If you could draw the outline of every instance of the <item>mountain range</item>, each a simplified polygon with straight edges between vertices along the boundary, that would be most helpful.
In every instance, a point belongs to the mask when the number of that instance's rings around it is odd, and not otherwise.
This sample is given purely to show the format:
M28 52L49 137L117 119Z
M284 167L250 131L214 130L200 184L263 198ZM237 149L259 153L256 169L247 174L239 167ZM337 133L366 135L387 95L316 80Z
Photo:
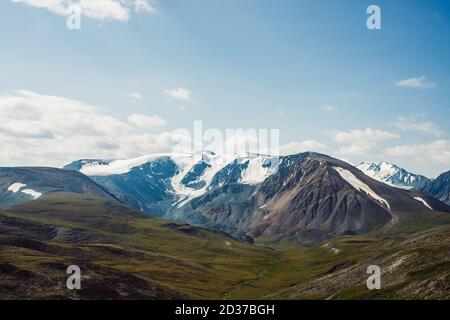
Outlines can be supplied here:
M367 233L396 222L398 211L449 211L448 207L431 197L401 189L411 188L431 183L428 179L387 163L359 165L357 169L347 163L322 154L308 152L290 156L276 157L249 153L227 157L217 155L211 152L188 154L159 154L124 160L83 159L64 166L64 170L76 170L85 174L125 204L141 211L149 212L165 219L183 222L223 232L248 241L260 237L290 238L301 243L315 242L335 235Z
M367 175L377 180L396 187L426 194L450 205L450 171L442 173L435 179L431 179L421 175L412 173L394 164L383 162L376 163L362 162L356 167Z

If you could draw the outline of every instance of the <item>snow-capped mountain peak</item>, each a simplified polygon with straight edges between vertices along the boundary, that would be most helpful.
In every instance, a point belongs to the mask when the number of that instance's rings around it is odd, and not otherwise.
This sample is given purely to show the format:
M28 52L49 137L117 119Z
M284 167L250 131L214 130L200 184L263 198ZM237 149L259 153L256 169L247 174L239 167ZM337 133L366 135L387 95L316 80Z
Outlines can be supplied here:
M358 165L357 168L370 177L374 179L399 188L410 189L429 182L429 179L421 175L416 174L409 172L395 164L383 161L377 163L363 162Z
M181 206L191 199L201 196L209 190L220 187L225 184L236 183L251 185L259 184L278 171L278 157L249 153L220 155L209 151L190 153L171 153L147 155L130 159L110 160L86 159L73 162L65 166L64 169L75 170L91 177L97 182L102 183L107 180L114 180L115 186L121 189L132 180L138 185L151 189L155 198L176 198L177 206ZM143 210L148 209L143 205L144 199L136 200L135 206ZM142 198L146 198L147 194L142 194ZM119 194L119 189L114 191Z

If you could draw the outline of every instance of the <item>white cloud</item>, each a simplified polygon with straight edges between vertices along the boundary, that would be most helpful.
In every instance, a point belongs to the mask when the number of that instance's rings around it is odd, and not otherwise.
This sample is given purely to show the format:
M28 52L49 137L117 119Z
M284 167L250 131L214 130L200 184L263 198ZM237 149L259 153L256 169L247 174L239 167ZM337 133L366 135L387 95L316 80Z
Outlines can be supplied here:
M59 15L64 16L68 16L71 14L70 9L71 6L76 5L81 10L81 14L89 18L100 20L107 20L128 21L131 13L133 11L137 13L142 12L151 13L155 12L154 7L146 0L79 0L75 1L71 0L11 0L12 2L25 4L33 7L42 8Z
M28 91L18 91L11 95L0 96L0 161L0 165L37 165L60 166L67 162L82 158L127 158L157 152L170 152L176 143L171 132L163 132L156 135L146 131L166 122L157 116L151 117L132 115L129 122L107 115L101 114L91 105L78 101L56 96L43 95Z
M336 142L345 144L346 143L354 143L375 142L382 141L391 139L399 137L396 134L386 131L368 128L362 130L357 129L355 130L351 130L347 132L341 132L339 131L335 133L334 138Z
M154 7L150 5L150 3L146 0L135 0L135 11L138 12L142 12L153 13L156 11Z
M343 145L338 151L339 154L350 155L356 156L359 155L367 155L373 153L377 151L379 147L379 142L380 142L400 137L393 133L386 131L367 128L363 130L351 130L347 132L343 132L339 131L335 132L333 137L336 142Z
M414 131L419 133L430 134L436 137L441 137L444 133L444 131L440 129L438 125L434 123L430 122L420 122L412 121L409 119L403 118L399 118L397 122L393 124L395 125L394 126L403 131Z
M448 165L450 165L450 140L436 140L426 144L420 144L404 145L387 148L385 150L385 154L396 157L407 157L409 161L422 162L436 162Z
M191 99L191 94L190 90L182 88L179 88L175 89L165 90L165 92L167 95L176 99L188 101L192 100Z
M143 100L143 95L137 92L133 92L128 95L130 99L135 100Z
M136 114L132 115L128 117L128 122L140 128L149 128L147 129L163 126L167 124L166 120L165 120L158 116L147 116Z
M327 152L329 148L326 144L313 140L307 140L299 142L297 141L292 141L286 144L280 146L279 150L279 154L282 155L289 155L296 154L309 151L322 153Z
M431 88L435 86L435 84L428 82L426 82L426 76L420 76L422 77L417 77L401 80L397 82L396 81L396 85L400 87L415 88L423 89L424 88Z
M328 153L336 157L350 159L344 161L357 163L363 161L386 161L397 164L408 169L416 173L423 174L430 177L437 176L438 174L448 170L450 165L450 140L436 140L428 143L418 144L403 144L392 147L388 147L383 143L401 137L396 134L386 131L368 128L363 130L353 130L346 132L333 132L333 138L340 146L336 150L332 150Z
M321 106L321 110L331 112L337 112L339 109L333 106L327 105L322 107Z

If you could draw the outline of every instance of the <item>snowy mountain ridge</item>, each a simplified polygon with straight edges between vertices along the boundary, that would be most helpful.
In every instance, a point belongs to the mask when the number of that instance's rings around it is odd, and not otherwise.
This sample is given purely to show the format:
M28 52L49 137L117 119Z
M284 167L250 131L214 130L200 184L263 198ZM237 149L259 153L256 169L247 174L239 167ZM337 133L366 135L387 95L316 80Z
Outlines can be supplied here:
M209 151L192 153L164 153L147 155L129 159L112 160L84 159L76 161L64 166L64 169L76 170L99 181L112 176L120 176L129 175L138 180L158 178L158 185L155 189L161 188L161 193L172 194L176 198L176 206L181 206L191 199L201 196L210 189L228 183L238 183L248 185L255 185L261 183L278 170L278 157L251 153L244 153L232 155L218 155ZM137 207L141 207L140 201Z
M385 183L395 187L406 189L411 189L422 185L427 184L431 181L430 179L421 175L416 174L409 172L397 165L387 162L383 161L383 162L374 163L368 162L363 162L356 166L357 168L368 176L374 179Z

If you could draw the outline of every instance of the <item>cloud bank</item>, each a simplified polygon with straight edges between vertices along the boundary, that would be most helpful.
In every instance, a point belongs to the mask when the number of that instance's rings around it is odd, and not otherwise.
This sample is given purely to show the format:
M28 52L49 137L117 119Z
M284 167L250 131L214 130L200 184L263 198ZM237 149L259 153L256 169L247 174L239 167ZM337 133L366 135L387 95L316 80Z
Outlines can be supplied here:
M91 105L78 101L56 96L45 95L23 90L10 95L0 96L0 146L0 165L6 166L29 165L37 165L60 166L69 161L82 158L123 158L158 152L169 152L176 143L176 136L169 132L154 133L156 129L166 124L166 121L158 116L150 116L133 114L125 121L109 115L101 114Z

